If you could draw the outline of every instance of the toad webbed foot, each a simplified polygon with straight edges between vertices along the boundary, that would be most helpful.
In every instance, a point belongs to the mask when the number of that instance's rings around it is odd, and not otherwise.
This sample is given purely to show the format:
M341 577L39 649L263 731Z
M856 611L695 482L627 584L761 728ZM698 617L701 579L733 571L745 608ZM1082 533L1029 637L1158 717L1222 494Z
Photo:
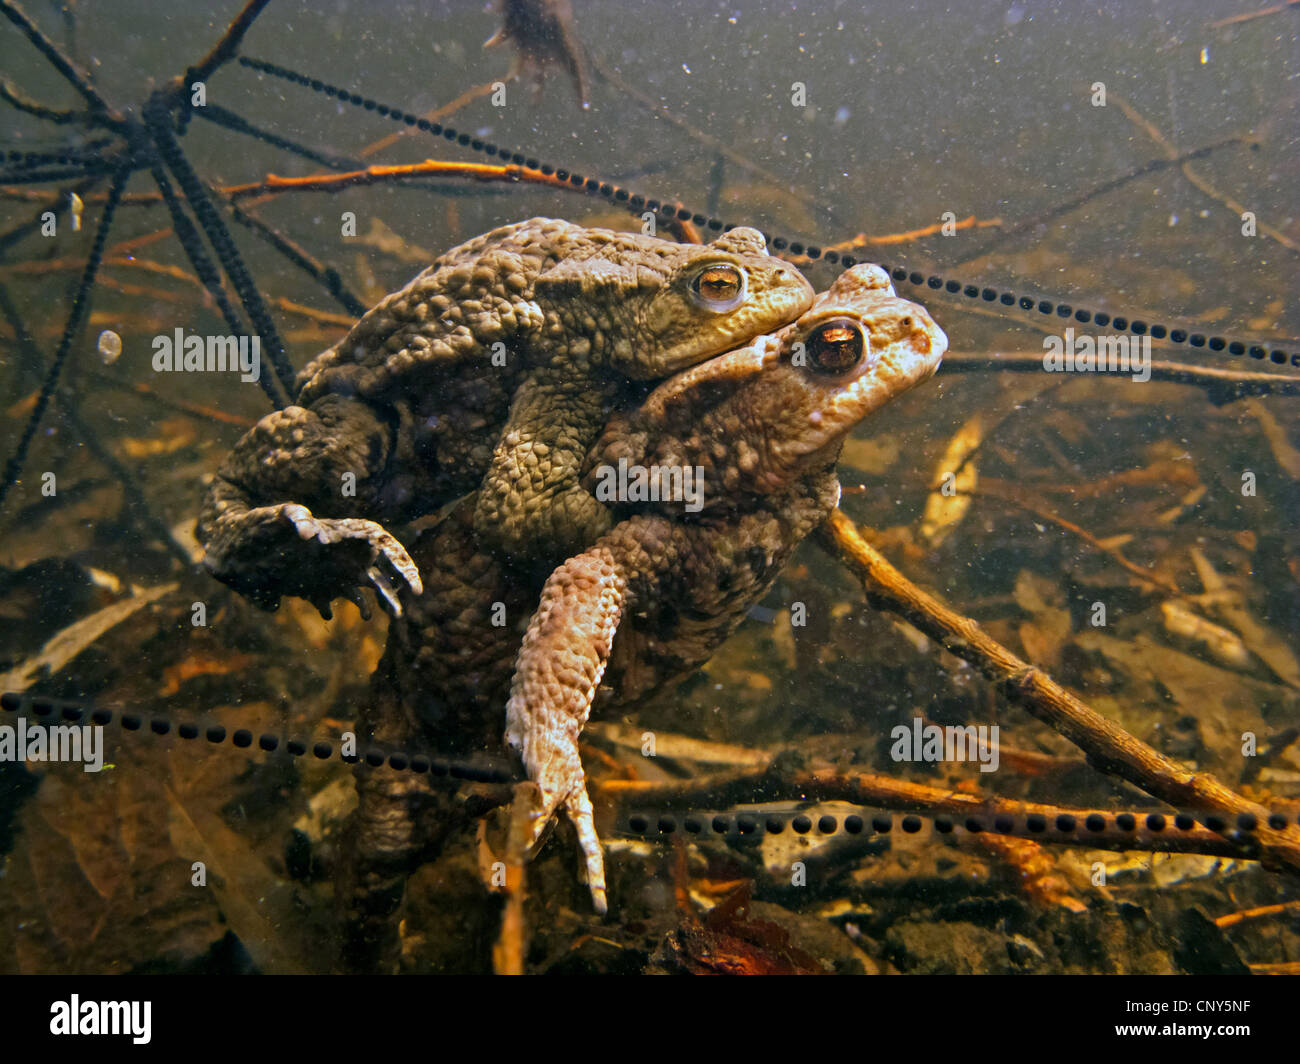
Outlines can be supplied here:
M424 591L418 569L403 545L379 523L361 518L318 518L305 506L290 502L223 514L221 533L209 542L204 563L212 574L263 608L275 609L284 594L307 598L328 620L332 615L329 603L339 596L354 602L366 617L370 612L359 589L371 585L392 616L401 616L400 585L405 584L413 595Z
M301 539L314 541L328 547L338 544L365 543L369 549L364 576L396 618L402 615L402 609L398 596L399 590L381 566L380 561L386 561L396 576L408 586L412 594L421 595L423 588L418 569L403 545L381 525L368 519L348 518L317 518L304 506L296 504L282 504L283 516L291 522ZM361 580L354 578L349 581L354 590Z

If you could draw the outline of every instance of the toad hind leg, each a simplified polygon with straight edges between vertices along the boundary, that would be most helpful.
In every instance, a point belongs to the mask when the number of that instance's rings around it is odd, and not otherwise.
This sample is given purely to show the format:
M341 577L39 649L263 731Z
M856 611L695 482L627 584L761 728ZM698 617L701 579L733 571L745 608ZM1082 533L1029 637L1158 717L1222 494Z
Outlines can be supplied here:
M548 579L518 655L507 710L506 741L520 754L530 779L536 783L527 846L535 845L558 812L564 810L575 827L585 860L588 884L596 911L603 914L607 910L603 855L578 749L578 740L607 664L623 608L627 584L612 551L599 544L563 563Z

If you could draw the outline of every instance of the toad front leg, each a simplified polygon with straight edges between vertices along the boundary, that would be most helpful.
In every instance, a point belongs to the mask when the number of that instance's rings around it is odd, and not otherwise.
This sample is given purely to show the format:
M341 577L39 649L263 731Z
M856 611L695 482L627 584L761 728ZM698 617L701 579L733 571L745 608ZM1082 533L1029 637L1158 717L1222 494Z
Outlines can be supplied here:
M401 613L394 579L421 593L420 574L405 549L384 527L366 515L379 515L383 475L392 447L392 428L367 405L339 396L326 396L308 407L291 406L266 416L240 440L211 485L198 525L198 537L205 547L204 565L218 578L264 608L275 608L284 594L307 598L328 618L333 597L346 597L359 602L359 586L371 584L393 613Z
M536 558L563 558L594 542L611 526L608 511L579 483L583 459L609 415L615 389L613 382L569 379L548 366L533 369L518 389L478 498L474 527L493 544L512 554Z

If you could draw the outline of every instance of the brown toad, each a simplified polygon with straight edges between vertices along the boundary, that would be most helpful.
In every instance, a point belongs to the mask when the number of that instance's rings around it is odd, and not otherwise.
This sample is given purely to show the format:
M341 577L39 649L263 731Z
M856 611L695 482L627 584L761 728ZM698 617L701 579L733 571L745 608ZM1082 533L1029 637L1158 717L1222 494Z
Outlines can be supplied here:
M509 683L506 736L535 785L528 843L533 845L562 808L577 829L595 907L606 908L603 860L578 751L578 738L591 711L632 705L704 663L772 584L795 547L835 507L840 492L834 469L844 438L862 418L936 372L947 340L922 307L896 296L883 269L862 265L848 270L796 322L747 346L686 370L658 386L637 408L614 415L585 462L584 483L592 492L630 468L689 471L700 491L646 502L610 500L617 524L549 574L503 561L475 540L470 499L422 537L413 549L428 577L428 591L393 628L375 689L391 710L416 716L435 743L483 732L483 712L499 704ZM494 616L533 610L523 639Z
M255 601L273 607L284 594L301 595L328 613L330 600L370 581L393 611L400 609L393 573L418 593L422 583L417 567L384 524L423 516L481 483L476 521L479 532L502 549L521 554L558 555L590 542L609 526L609 514L579 484L580 465L626 379L651 380L678 371L791 319L810 304L813 289L793 267L767 255L761 233L745 228L732 229L708 245L691 245L540 218L496 229L454 249L364 315L345 338L300 371L294 405L265 417L235 447L211 486L198 527L209 571Z

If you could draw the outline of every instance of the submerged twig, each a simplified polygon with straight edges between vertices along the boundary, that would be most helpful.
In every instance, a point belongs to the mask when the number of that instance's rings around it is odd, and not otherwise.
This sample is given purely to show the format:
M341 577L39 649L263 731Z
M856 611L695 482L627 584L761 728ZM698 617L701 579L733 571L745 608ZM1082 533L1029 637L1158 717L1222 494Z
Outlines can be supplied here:
M1287 902L1251 908L1223 915L1215 919L1215 923L1220 929L1235 926L1246 921L1291 913L1300 914L1300 899Z
M1137 111L1135 107L1117 93L1112 92L1107 95L1128 119L1151 138L1165 154L1170 164L1178 164L1185 178L1205 195L1221 204L1239 218L1248 210L1243 204L1217 189L1207 180L1192 169L1187 158L1148 120ZM1300 252L1300 244L1272 226L1262 221L1256 221L1257 228L1260 233L1267 236L1293 252Z
M1024 489L1013 482L982 477L974 497L991 497L1015 506L1078 537L1094 549L1104 554L1143 584L1176 595L1184 593L1173 580L1143 567L1127 559L1118 548L1108 545L1082 527L1060 516L1030 497Z
M298 191L314 191L335 192L348 188L422 177L464 177L478 180L536 184L576 191L581 191L553 174L547 174L518 165L476 164L427 159L421 163L394 165L377 165L350 172L284 177L271 173L260 181L222 187L218 191L233 200L269 192Z
M1300 376L1274 373L1229 369L1176 362L1152 360L1148 366L1152 380L1188 384L1205 389L1213 402L1221 403L1253 395L1300 395ZM944 355L944 372L970 373L987 371L1029 373L1044 373L1043 354L1031 352L949 352ZM1098 376L1117 377L1121 381L1128 379L1123 375L1105 374Z
M1246 137L1235 136L1181 154L1172 148L1172 157L1151 160L1115 177L1102 182L1034 216L1008 227L972 251L966 253L955 264L959 267L980 259L1015 236L1037 228L1127 184L1145 175L1181 164L1185 169L1188 161L1205 156L1227 145L1251 143Z
M1280 13L1290 7L1300 4L1300 0L1283 0L1283 2L1274 4L1264 8L1227 17L1208 24L1210 29L1217 29L1250 21L1263 17Z
M1120 777L1176 807L1253 816L1259 825L1255 834L1264 864L1300 875L1300 827L1269 827L1270 810L1237 794L1212 775L1191 770L1148 746L987 635L974 621L959 614L910 582L862 538L853 522L837 508L823 529L822 539L829 549L864 581L865 592L872 604L902 617L998 684L1008 697L1084 751L1095 767L1108 774Z
M842 252L863 250L867 248L903 244L929 236L943 234L949 225L954 230L997 228L1004 224L1001 218L982 219L970 214L967 218L951 223L939 223L899 233L872 235L861 232L851 238L825 246L821 249L823 253L829 251ZM806 255L788 255L788 260L799 266L810 264L813 260Z
M508 75L473 87L451 101L420 116L426 122L441 122L475 100L491 94L498 82L508 82L513 79ZM365 146L358 154L361 159L369 158L387 149L407 137L421 133L417 129L405 127Z

